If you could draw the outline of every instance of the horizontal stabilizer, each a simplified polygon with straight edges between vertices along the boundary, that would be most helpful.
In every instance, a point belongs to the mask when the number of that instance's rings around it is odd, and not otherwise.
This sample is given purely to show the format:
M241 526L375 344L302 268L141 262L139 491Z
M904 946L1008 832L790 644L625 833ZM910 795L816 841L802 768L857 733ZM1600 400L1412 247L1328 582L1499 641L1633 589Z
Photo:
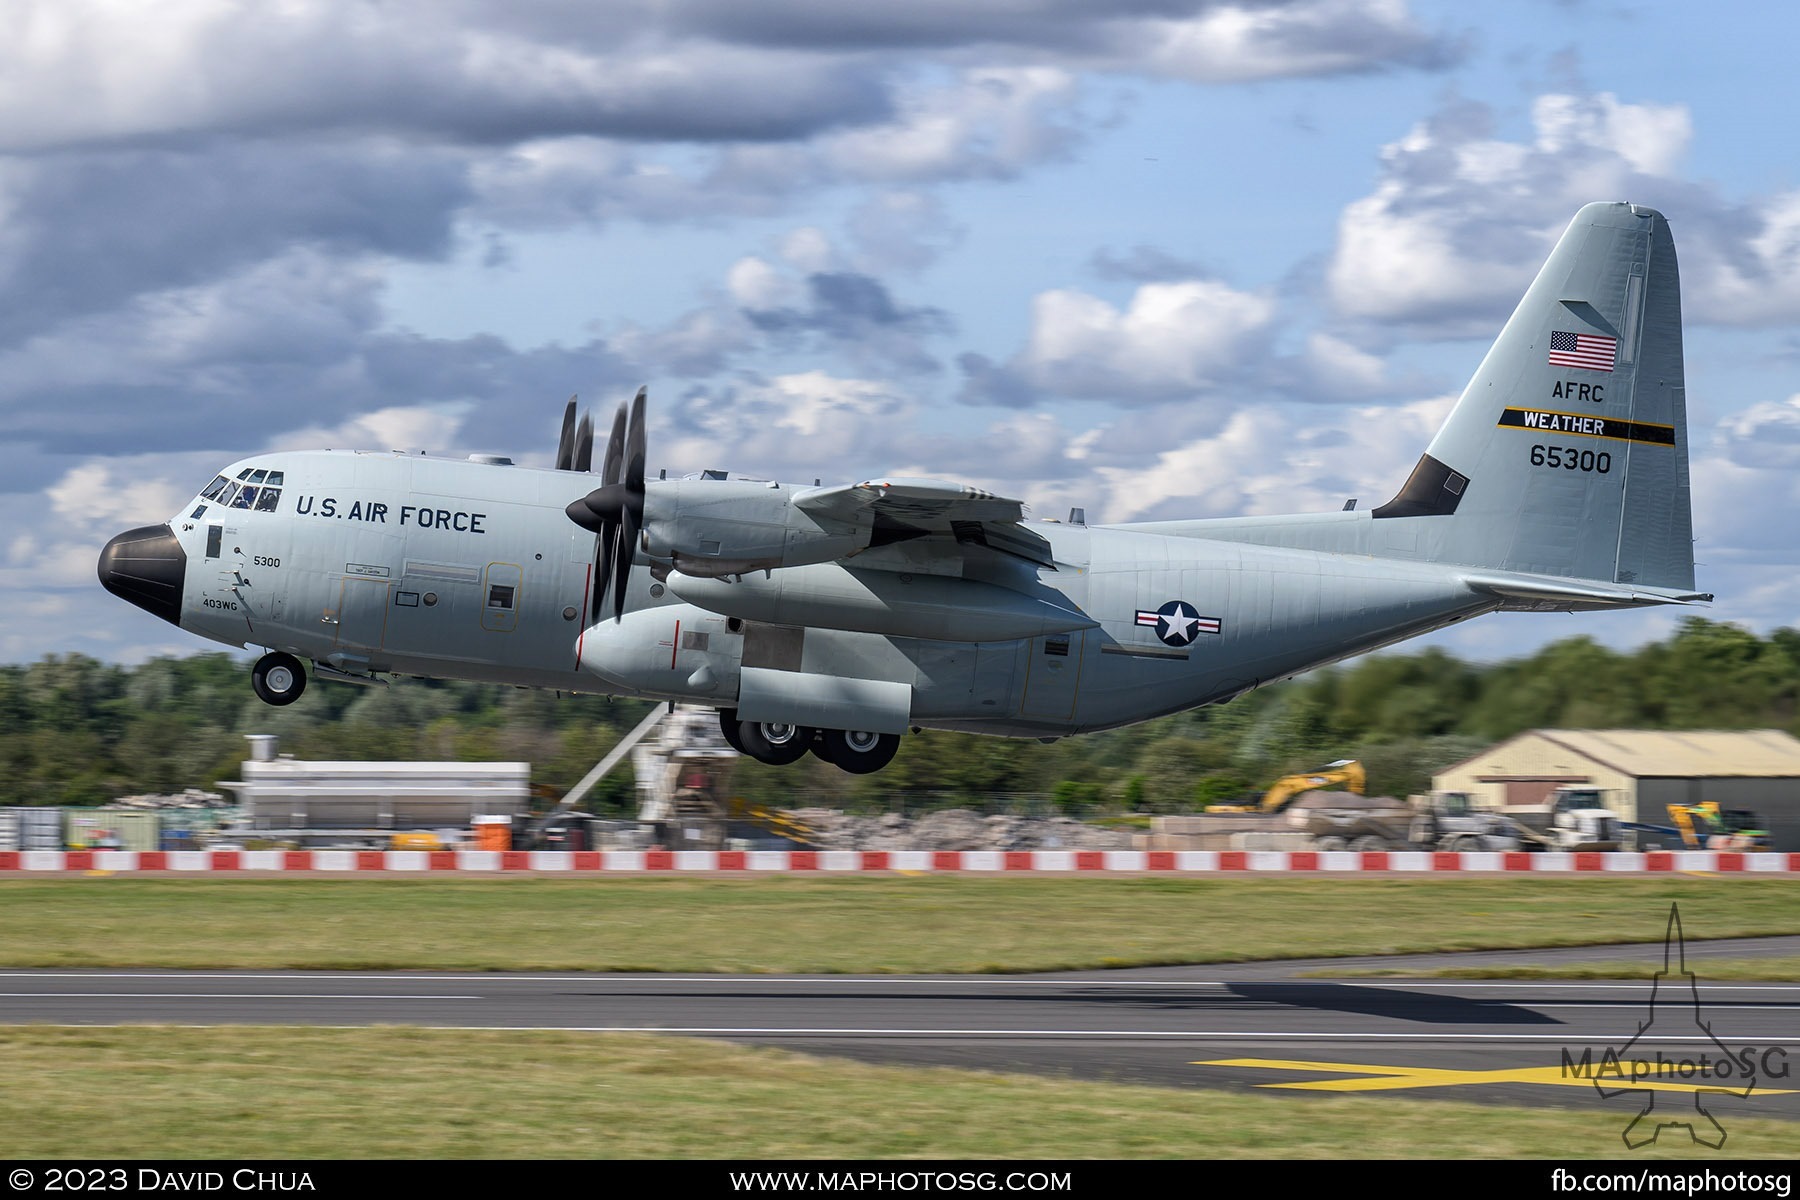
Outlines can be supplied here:
M1526 611L1564 611L1709 603L1714 599L1712 594L1608 584L1603 582L1506 572L1483 571L1463 574L1463 582L1476 591L1502 598L1501 610Z

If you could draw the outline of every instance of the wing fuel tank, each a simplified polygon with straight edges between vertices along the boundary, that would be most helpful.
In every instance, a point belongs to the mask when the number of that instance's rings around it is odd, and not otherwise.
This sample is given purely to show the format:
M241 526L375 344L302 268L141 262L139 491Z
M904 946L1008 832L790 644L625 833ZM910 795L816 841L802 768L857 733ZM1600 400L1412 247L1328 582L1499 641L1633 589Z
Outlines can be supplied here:
M752 621L843 630L890 636L973 643L1022 639L1097 627L1098 623L1076 608L993 584L960 578L853 569L833 564L820 564L746 576L735 582L722 578L698 578L673 571L666 584L682 600L711 612Z

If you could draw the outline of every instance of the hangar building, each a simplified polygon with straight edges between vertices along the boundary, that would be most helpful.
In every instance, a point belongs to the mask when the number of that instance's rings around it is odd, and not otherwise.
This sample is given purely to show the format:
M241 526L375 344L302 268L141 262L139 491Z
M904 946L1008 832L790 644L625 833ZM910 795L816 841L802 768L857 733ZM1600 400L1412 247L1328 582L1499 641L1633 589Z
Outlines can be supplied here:
M1718 731L1568 730L1547 729L1523 732L1435 775L1434 789L1469 793L1474 803L1485 806L1528 805L1540 802L1557 787L1570 784L1605 789L1608 805L1622 820L1662 826L1670 825L1667 805L1716 801L1722 808L1753 809L1771 834L1775 850L1800 851L1800 740L1780 730Z

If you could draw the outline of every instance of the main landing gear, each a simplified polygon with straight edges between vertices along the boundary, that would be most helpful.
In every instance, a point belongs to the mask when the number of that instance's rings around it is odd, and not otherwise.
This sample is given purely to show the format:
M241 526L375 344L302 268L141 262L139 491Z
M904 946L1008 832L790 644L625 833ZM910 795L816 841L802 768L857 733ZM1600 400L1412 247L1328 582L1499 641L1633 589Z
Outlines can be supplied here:
M306 674L303 666L297 658L286 653L274 652L264 656L253 666L251 680L254 692L263 702L276 706L284 706L292 703L303 694L306 684Z
M897 734L821 729L789 724L739 721L736 710L719 710L721 733L733 748L759 761L773 765L787 765L810 752L850 773L865 774L883 769L896 756L900 740Z

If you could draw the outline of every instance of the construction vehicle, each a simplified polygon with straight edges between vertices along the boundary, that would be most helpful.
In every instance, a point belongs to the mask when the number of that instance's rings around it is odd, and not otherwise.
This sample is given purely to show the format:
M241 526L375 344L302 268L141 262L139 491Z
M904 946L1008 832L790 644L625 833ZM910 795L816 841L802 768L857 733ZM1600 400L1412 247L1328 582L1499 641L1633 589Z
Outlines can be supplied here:
M1690 805L1672 804L1667 806L1667 811L1685 847L1689 849L1746 850L1767 848L1771 843L1770 835L1755 812L1745 809L1722 809L1717 802L1709 801Z
M1416 846L1457 852L1504 851L1517 850L1524 840L1523 831L1509 818L1476 807L1467 793L1445 791L1410 797L1409 803L1415 813L1408 832L1409 840Z
M1402 800L1386 796L1368 797L1356 791L1324 790L1322 783L1340 781L1359 789L1364 785L1360 765L1346 760L1308 775L1291 776L1279 781L1266 798L1274 810L1211 808L1201 815L1154 817L1147 849L1370 851L1442 850L1467 851L1500 851L1518 849L1521 839L1511 822L1495 814L1474 809L1463 793L1441 793Z
M1360 762L1353 760L1337 760L1313 772L1289 775L1277 780L1256 804L1210 805L1204 811L1211 813L1252 813L1273 814L1283 811L1297 796L1333 785L1360 796L1366 791L1366 774Z
M1576 785L1563 785L1551 792L1541 804L1502 807L1498 813L1515 824L1525 849L1576 852L1610 852L1622 849L1622 821L1607 800L1605 790Z

